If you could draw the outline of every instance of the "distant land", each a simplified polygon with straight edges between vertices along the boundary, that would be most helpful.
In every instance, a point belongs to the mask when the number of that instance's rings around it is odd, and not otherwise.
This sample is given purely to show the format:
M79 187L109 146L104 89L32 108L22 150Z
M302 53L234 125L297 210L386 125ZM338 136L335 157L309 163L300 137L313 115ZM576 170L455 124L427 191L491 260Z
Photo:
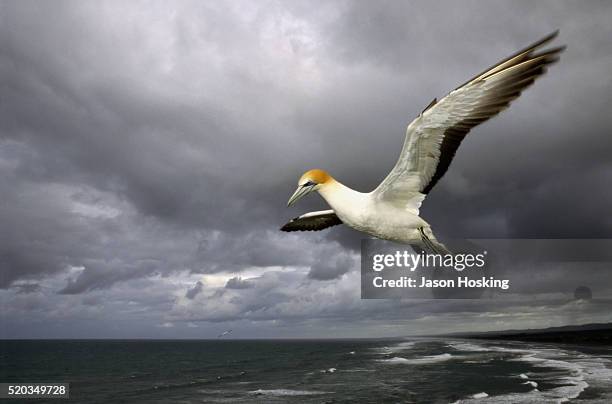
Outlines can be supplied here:
M549 342L569 344L600 345L612 345L612 323L593 323L595 324L572 325L539 329L510 330L483 332L446 334L446 336L477 339L502 340L510 340L540 342Z

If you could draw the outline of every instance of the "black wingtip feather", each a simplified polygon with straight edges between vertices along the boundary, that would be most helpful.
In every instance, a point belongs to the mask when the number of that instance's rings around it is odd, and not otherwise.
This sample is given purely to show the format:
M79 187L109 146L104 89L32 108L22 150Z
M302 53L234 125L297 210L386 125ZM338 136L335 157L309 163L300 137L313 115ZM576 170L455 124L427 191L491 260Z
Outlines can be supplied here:
M311 214L298 217L292 219L279 229L281 231L287 232L304 231L318 231L336 225L342 224L342 222L335 213L325 213L318 215L311 215Z
M549 49L536 53L537 49L554 39L559 34L557 30L529 46L519 51L461 85L458 89L473 82L478 83L486 81L497 75L506 72L501 78L500 85L490 98L484 99L472 116L460 122L448 129L440 147L441 157L435 172L431 179L421 192L427 195L448 169L459 145L471 128L489 119L508 107L510 102L515 99L540 76L546 72L548 66L558 61L560 53L565 50L567 46L561 46ZM505 63L512 62L498 71L494 71Z

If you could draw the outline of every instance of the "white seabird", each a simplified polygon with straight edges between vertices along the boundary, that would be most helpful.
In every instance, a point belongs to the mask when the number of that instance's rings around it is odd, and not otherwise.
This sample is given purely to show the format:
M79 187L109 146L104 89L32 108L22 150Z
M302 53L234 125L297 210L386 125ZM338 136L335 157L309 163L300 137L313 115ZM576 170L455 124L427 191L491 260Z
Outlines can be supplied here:
M225 336L231 334L233 330L229 329L230 330L227 330L218 335L217 338L220 338Z
M539 51L537 50L556 37L559 32L554 32L541 40L494 65L451 92L439 101L434 99L417 118L408 125L403 147L396 165L376 189L368 193L358 192L340 183L325 171L320 169L309 170L298 180L298 187L287 203L289 207L309 193L317 191L333 209L307 213L289 221L280 230L287 231L320 230L343 223L352 228L378 238L415 245L433 252L443 254L449 253L448 249L436 239L429 224L419 216L419 208L427 195L447 170L462 140L472 128L494 116L504 109L540 76L544 74L547 66L557 61L565 46Z

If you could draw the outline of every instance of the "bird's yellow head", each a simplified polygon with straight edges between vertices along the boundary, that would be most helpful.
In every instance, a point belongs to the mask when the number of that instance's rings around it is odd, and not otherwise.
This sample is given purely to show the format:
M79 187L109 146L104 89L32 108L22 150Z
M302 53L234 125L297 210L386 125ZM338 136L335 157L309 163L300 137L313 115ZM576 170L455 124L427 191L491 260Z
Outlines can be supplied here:
M300 178L297 185L302 185L308 182L311 182L318 185L322 185L331 180L331 176L325 171L320 169L313 169L304 173Z
M319 169L313 169L304 173L300 178L298 182L298 186L296 190L289 200L287 206L291 206L304 196L319 189L323 186L330 183L333 179L326 171Z

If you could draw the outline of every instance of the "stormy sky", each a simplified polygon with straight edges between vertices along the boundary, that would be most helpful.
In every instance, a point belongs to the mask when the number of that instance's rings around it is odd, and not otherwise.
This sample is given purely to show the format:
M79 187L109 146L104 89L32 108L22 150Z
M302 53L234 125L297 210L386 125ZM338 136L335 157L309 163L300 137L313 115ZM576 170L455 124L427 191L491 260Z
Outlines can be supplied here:
M603 266L570 279L593 289L592 302L574 301L561 268L547 280L551 299L541 304L530 301L456 301L359 300L359 233L338 227L318 233L286 234L277 230L288 218L326 205L313 195L290 209L284 207L302 171L322 167L348 186L367 192L386 176L401 148L405 127L427 104L501 58L559 28L558 43L569 46L559 62L503 114L471 131L445 177L428 196L421 212L441 238L612 238L612 2L526 1L325 1L130 1L1 1L0 5L0 303L3 309L0 337L141 338L210 338L231 327L234 337L367 337L557 325L611 320L612 274Z

